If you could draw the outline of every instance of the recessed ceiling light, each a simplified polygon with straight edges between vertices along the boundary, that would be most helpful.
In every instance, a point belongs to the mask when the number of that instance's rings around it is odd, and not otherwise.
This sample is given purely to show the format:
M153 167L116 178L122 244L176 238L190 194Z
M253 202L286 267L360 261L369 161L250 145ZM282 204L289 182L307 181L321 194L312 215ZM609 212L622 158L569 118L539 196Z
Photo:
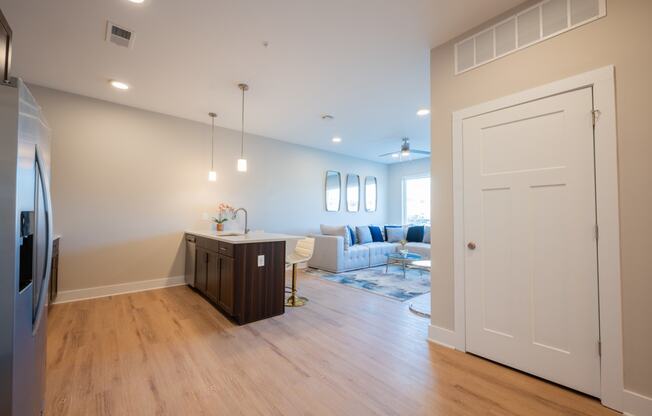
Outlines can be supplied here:
M128 0L128 1L133 3L140 4L144 2L144 0Z
M337 137L333 137L332 140L333 143L339 143L343 140L341 139L343 138L335 136Z
M110 85L117 89L123 90L127 90L129 89L129 85L123 82L115 80L111 80L110 83Z
M426 116L430 114L430 110L426 108L422 108L417 111L417 115L421 117Z

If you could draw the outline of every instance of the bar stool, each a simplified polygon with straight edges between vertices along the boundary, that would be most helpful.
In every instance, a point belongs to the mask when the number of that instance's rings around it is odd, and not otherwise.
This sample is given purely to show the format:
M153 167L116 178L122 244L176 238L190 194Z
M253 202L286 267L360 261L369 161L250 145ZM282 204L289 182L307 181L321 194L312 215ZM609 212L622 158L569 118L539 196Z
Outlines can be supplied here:
M309 261L313 254L315 241L315 238L306 238L298 241L294 251L286 257L286 266L292 266L292 283L290 296L286 299L285 306L292 307L304 306L308 299L304 297L297 296L297 265Z

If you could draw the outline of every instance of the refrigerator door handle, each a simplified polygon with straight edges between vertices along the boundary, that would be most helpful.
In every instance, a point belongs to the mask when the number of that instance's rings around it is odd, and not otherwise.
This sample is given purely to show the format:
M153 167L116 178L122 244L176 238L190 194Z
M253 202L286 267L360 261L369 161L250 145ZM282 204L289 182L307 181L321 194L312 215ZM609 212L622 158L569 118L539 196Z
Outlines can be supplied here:
M33 323L33 334L37 334L44 311L46 299L48 298L48 294L51 274L52 252L52 224L51 197L49 187L49 183L46 176L44 164L40 154L38 144L35 151L38 168L37 171L39 172L40 182L44 197L44 208L46 212L46 254L45 265L42 279L43 283L38 296L37 306L35 314L35 319Z

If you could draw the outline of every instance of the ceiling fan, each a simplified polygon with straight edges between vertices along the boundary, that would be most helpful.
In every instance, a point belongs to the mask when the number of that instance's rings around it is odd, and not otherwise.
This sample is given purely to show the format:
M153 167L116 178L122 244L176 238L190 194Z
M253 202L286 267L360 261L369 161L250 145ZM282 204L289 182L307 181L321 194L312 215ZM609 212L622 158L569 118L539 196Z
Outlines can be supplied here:
M399 151L395 152L391 152L384 154L379 155L379 157L383 157L390 156L401 159L405 157L409 157L412 154L417 154L428 155L432 154L428 151L420 150L411 150L410 147L409 138L402 138L402 143Z

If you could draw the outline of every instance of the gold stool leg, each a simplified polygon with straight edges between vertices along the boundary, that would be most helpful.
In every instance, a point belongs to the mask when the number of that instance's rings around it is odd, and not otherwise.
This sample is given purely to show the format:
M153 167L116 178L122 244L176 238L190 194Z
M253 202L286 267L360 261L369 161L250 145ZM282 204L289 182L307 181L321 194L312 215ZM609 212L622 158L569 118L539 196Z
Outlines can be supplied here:
M292 280L291 295L286 299L285 306L292 307L297 307L305 305L308 299L304 297L297 296L297 265L296 263L292 265Z

